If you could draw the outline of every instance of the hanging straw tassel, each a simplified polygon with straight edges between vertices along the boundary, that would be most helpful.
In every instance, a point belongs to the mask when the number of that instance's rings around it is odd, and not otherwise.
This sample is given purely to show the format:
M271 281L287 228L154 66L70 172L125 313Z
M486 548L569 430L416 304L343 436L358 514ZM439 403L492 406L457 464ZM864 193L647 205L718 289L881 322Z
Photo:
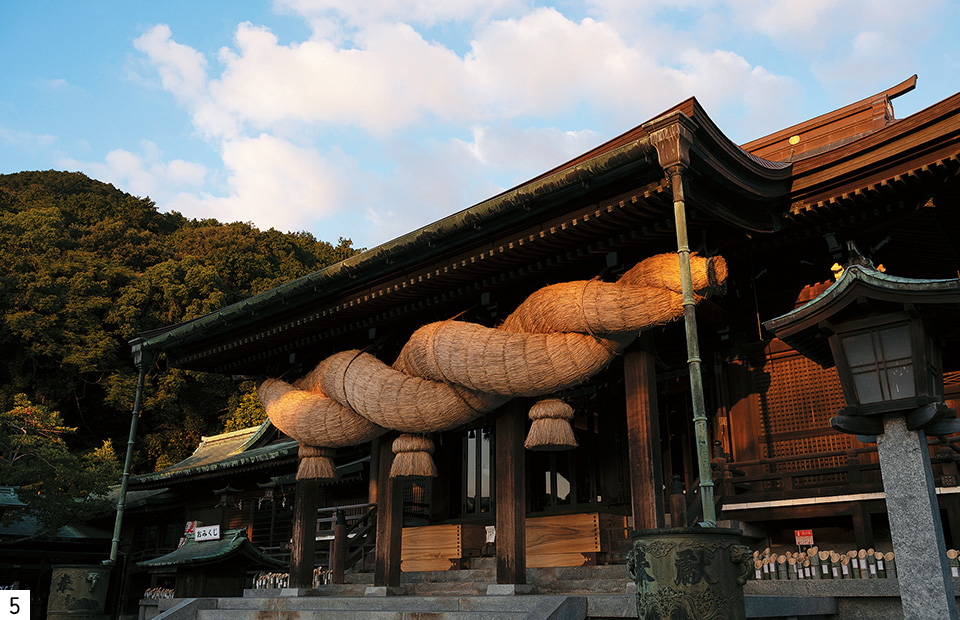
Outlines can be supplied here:
M300 444L298 455L299 461L297 480L315 479L326 480L335 480L339 478L332 458L335 452L333 449Z
M437 477L438 475L433 459L431 455L434 451L434 445L431 439L425 436L402 434L392 443L392 449L395 455L390 474L391 478L416 478Z
M572 407L560 399L546 399L538 402L530 409L529 414L532 424L524 444L527 449L537 451L545 451L562 450L576 448L578 444L570 424L575 412Z

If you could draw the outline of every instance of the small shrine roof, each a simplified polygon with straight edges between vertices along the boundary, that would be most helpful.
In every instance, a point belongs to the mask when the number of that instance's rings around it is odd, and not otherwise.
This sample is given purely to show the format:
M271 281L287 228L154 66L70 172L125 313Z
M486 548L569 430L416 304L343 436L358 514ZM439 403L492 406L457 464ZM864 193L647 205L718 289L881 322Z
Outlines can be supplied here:
M153 483L205 473L210 473L242 466L249 466L268 463L280 458L296 456L298 445L295 440L290 439L269 443L265 445L256 445L274 428L268 420L259 426L202 438L200 444L191 456L163 470L132 477L131 482L135 484Z
M138 566L148 568L159 568L203 565L244 558L255 564L271 568L281 569L287 567L285 563L270 557L258 550L243 534L244 530L226 530L219 540L197 542L193 534L187 534L184 543L177 549L160 557L137 563Z

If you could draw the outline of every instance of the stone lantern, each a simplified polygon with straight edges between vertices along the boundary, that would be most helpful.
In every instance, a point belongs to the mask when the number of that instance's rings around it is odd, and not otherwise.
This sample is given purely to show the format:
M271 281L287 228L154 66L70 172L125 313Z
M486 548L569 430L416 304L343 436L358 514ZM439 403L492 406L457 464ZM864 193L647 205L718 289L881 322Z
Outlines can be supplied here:
M824 367L836 366L847 405L830 420L832 428L857 435L866 441L876 441L900 582L901 597L905 618L956 619L957 615L926 436L960 432L960 419L944 404L941 340L960 337L960 279L922 280L895 277L876 271L868 261L861 259L859 264L848 265L836 283L813 300L787 314L765 322L764 326L780 339Z

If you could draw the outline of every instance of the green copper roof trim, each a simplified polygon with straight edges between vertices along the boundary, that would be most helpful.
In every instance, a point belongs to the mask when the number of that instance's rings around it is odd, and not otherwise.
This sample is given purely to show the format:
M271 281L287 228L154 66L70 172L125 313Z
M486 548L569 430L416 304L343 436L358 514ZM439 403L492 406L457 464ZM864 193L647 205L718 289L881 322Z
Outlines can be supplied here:
M197 542L192 533L186 535L185 541L181 547L163 556L149 560L137 563L139 567L154 568L202 565L227 560L239 555L244 556L253 563L270 568L282 569L287 567L287 564L266 555L249 542L243 534L244 530L225 530L219 540Z
M436 243L457 234L466 235L466 241L480 240L489 233L477 228L500 218L506 218L499 223L508 224L525 214L528 207L565 191L588 191L585 183L603 175L630 172L632 164L649 163L656 167L656 153L648 138L644 137L576 165L508 191L405 235L263 293L187 322L158 330L143 332L131 341L146 349L157 351L170 351L181 345L209 338L228 325L232 328L260 320L274 308L281 307L280 301L293 301L296 296L312 297L322 287L327 295L336 292L338 285L343 286L392 264L392 269L442 253L446 248Z
M941 307L941 317L927 315L926 319L942 328L959 324L960 314L960 279L914 279L888 275L869 266L855 264L846 267L838 280L816 297L798 308L763 323L764 328L788 345L825 368L833 367L834 359L821 323L834 317L860 301L873 300L896 305L928 305Z
M802 306L778 317L763 322L764 327L775 334L830 305L846 291L855 285L862 285L877 293L887 293L894 296L904 295L904 301L924 302L929 301L938 301L953 302L960 301L960 279L915 279L889 275L872 268L858 265L852 265L845 268L839 279L819 295ZM948 298L942 298L946 293Z
M175 464L170 468L156 472L131 477L131 484L144 484L230 469L235 467L269 462L284 457L296 457L299 443L295 440L290 440L284 442L253 449L246 452L236 453L222 460L192 467L177 469Z

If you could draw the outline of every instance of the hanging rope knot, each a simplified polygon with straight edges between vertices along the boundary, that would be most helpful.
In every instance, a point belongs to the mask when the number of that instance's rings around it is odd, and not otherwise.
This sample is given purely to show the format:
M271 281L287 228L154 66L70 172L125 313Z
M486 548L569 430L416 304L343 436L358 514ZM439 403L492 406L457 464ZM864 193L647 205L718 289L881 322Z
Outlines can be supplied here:
M426 436L420 435L402 434L392 443L392 450L395 456L390 475L395 478L415 478L436 477L438 473L431 455L435 448L432 440Z
M339 478L333 459L335 449L300 444L298 454L299 464L297 474L297 480L315 479L328 480L335 480Z
M726 291L727 274L728 276L726 261L722 256L718 255L706 259L706 273L708 282L704 296L707 294L722 294Z
M546 399L538 402L530 409L529 414L532 424L524 445L528 450L543 451L561 450L575 448L578 444L570 423L574 416L574 409L562 400L558 399Z

